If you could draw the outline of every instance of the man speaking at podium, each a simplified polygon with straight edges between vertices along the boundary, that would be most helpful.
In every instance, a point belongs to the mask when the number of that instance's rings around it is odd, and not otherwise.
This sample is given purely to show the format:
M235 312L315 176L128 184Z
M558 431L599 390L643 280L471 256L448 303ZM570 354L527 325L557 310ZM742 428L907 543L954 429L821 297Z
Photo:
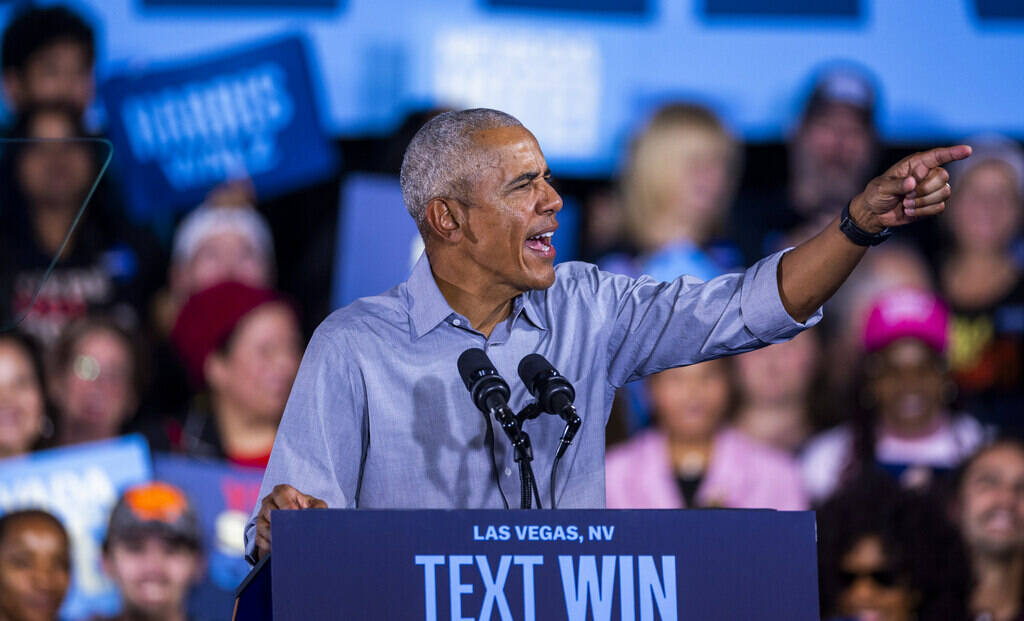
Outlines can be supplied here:
M501 508L507 495L520 496L512 448L504 436L495 437L458 376L456 362L466 349L483 348L502 377L515 378L518 364L527 354L540 353L574 385L582 427L561 462L552 491L548 481L563 421L547 415L529 421L540 498L555 497L559 507L594 508L604 507L604 430L615 390L630 381L670 368L747 351L791 338L820 319L820 306L836 291L869 247L884 240L890 228L941 212L950 193L943 164L969 156L969 146L936 149L905 158L870 183L824 231L794 249L768 256L745 271L702 282L686 275L666 284L601 272L594 265L572 262L553 267L556 217L562 205L538 142L514 117L489 109L445 113L429 121L413 139L404 157L400 178L404 200L425 241L425 251L406 282L378 296L362 299L330 315L316 331L306 351L279 428L260 494L262 501L246 529L246 549L251 561L270 550L272 509L339 508ZM532 400L521 382L511 382L510 406L517 410Z

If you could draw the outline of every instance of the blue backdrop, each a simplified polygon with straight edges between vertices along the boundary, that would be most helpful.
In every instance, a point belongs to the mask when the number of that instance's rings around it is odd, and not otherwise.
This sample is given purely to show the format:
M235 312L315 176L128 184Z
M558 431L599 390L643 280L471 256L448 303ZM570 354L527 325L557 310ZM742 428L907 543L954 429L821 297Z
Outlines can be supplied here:
M329 132L370 133L390 130L412 103L432 101L500 107L520 116L537 134L557 174L609 173L615 167L622 141L654 103L668 96L694 97L712 104L749 140L768 141L785 137L815 68L835 58L851 59L867 67L884 87L879 115L883 136L890 141L950 140L985 129L1024 136L1024 92L1018 81L1024 70L1024 3L1014 0L846 0L827 2L804 0L542 0L309 0L297 3L276 0L74 0L101 25L100 74L107 76L132 68L231 49L257 40L297 31L308 35L314 79Z

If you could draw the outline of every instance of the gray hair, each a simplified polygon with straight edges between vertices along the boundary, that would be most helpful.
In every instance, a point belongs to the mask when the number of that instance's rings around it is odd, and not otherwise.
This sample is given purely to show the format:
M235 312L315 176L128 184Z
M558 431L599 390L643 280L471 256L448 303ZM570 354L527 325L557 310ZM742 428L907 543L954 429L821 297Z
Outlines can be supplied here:
M426 207L430 200L440 197L450 197L458 193L458 187L468 174L467 153L473 146L473 135L478 132L497 128L522 126L521 122L509 114L491 109L479 108L445 112L428 121L415 135L404 154L400 176L401 190L406 207L422 233L425 227Z

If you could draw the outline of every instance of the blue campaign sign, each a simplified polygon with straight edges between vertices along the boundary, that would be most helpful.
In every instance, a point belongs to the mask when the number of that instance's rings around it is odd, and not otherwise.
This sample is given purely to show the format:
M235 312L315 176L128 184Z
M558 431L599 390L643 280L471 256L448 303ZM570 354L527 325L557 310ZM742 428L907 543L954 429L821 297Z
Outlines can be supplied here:
M649 511L563 510L555 512L525 511L442 511L315 510L273 512L272 577L275 621L321 618L458 620L499 618L503 621L547 619L588 620L757 619L761 621L818 620L815 526L813 513L758 510Z
M95 614L111 614L117 611L119 602L115 589L101 571L101 547L111 510L126 487L150 480L149 448L142 436L129 436L113 440L72 447L42 451L23 457L0 462L0 514L24 508L42 508L54 514L62 521L72 540L72 583L62 611L62 618L79 619Z
M321 127L303 38L291 36L227 51L213 58L177 62L172 66L119 76L105 82L100 91L108 115L110 137L114 144L115 159L133 214L144 221L168 212L196 206L214 185L230 179L250 176L260 197L271 197L326 178L335 170L336 156Z
M234 591L249 572L249 566L244 557L244 527L257 500L263 473L262 469L240 468L221 461L203 460L182 456L161 454L153 457L154 478L174 484L184 491L194 505L203 527L203 542L207 560L205 580L191 594L189 607L201 619L230 619L234 598Z

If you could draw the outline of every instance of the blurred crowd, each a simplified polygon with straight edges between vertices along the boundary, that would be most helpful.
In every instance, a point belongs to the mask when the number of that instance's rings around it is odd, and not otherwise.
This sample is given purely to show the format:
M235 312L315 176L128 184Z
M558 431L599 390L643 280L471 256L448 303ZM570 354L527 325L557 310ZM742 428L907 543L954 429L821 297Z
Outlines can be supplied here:
M608 425L607 504L617 508L733 507L817 510L822 618L876 620L970 619L993 621L1024 619L1024 341L1024 149L1010 137L963 137L975 154L950 168L953 194L942 217L913 225L871 252L827 307L821 324L789 342L731 358L666 371L621 390ZM330 185L264 202L245 179L226 180L179 220L169 244L125 214L114 175L95 182L107 155L83 116L95 95L93 27L69 9L58 6L17 11L3 31L1 57L4 101L13 114L0 160L0 324L17 327L0 332L0 458L141 433L155 453L169 452L256 469L264 467L310 330L326 316L333 241L338 186L354 170L395 171L402 148L432 111L418 111L376 149L354 140L338 147L359 153ZM713 110L691 101L665 102L634 135L615 180L565 179L559 188L582 204L581 257L612 271L667 280L687 273L703 280L741 269L769 252L798 243L819 231L886 163L909 150L881 144L874 117L881 88L860 68L845 63L820 72L791 132L770 161L754 146L745 146ZM169 483L153 482L124 492L111 515L101 555L104 570L123 596L123 619L185 619L187 594L202 572L204 546L191 500ZM59 519L29 507L0 517L0 619L54 619L69 582L69 541Z

